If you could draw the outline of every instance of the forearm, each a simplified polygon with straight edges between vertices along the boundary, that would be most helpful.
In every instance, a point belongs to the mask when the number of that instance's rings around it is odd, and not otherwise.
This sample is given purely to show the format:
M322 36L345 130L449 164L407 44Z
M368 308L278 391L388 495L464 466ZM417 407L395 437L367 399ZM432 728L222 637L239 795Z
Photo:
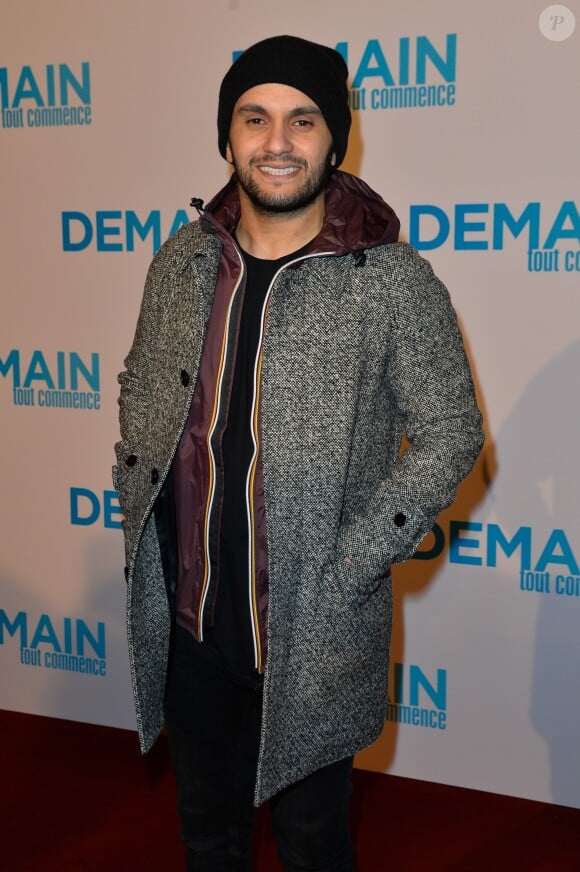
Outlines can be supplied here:
M341 556L367 567L372 574L385 570L385 564L402 561L411 556L430 529L439 513L453 501L457 487L473 466L483 443L481 416L476 403L471 373L455 314L446 289L434 275L428 263L414 253L411 259L413 268L401 283L389 336L390 346L387 381L402 420L409 445L369 495L365 508L341 533L338 545Z

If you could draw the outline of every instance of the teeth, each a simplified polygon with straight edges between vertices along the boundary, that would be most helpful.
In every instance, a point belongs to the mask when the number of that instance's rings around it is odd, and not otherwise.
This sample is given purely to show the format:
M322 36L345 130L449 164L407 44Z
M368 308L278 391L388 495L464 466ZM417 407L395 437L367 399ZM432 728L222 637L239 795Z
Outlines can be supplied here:
M264 172L269 174L278 176L287 175L292 173L296 171L297 167L277 168L265 166L261 166L260 169Z

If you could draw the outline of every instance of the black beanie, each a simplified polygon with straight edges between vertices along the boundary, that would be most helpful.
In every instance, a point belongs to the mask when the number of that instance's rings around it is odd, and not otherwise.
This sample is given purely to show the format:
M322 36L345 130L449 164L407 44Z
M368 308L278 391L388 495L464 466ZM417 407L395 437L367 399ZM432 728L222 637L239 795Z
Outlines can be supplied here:
M331 133L337 166L343 161L346 151L351 120L347 89L348 68L340 53L328 47L293 36L276 36L256 43L237 58L223 79L220 89L218 111L218 142L220 152L225 159L233 108L240 96L255 85L275 83L291 86L306 94L320 109Z

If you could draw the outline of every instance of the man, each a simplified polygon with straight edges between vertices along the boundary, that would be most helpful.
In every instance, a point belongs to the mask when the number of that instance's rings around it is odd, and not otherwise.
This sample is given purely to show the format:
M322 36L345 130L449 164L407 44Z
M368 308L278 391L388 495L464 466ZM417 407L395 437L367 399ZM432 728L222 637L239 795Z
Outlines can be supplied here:
M283 35L253 45L231 66L220 89L218 117L219 151L235 168L231 180L193 223L181 229L160 249L149 271L135 339L121 376L120 429L115 476L124 516L127 555L129 649L142 749L148 751L166 721L190 870L248 869L253 805L270 799L271 822L285 869L350 870L353 862L348 830L348 798L353 754L379 736L385 716L391 612L390 566L411 556L474 462L483 441L470 373L449 296L428 265L408 245L396 243L400 223L390 208L360 180L336 170L345 156L350 123L346 64L335 50ZM410 445L401 454L403 434Z

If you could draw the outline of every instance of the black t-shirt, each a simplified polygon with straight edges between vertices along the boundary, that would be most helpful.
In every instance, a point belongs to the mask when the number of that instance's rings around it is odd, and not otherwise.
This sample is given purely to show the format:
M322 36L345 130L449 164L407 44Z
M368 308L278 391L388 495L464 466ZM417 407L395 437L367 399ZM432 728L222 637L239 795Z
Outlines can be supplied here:
M277 260L262 260L242 251L246 267L246 283L236 346L234 370L225 431L222 438L221 450L224 478L221 516L219 526L219 542L217 575L217 593L213 615L205 621L203 653L221 664L232 677L243 683L255 684L258 674L256 669L251 617L251 599L249 569L249 537L247 501L247 478L254 450L251 426L256 362L259 354L264 317L264 307L269 288L277 271L286 263L305 253L309 244Z

